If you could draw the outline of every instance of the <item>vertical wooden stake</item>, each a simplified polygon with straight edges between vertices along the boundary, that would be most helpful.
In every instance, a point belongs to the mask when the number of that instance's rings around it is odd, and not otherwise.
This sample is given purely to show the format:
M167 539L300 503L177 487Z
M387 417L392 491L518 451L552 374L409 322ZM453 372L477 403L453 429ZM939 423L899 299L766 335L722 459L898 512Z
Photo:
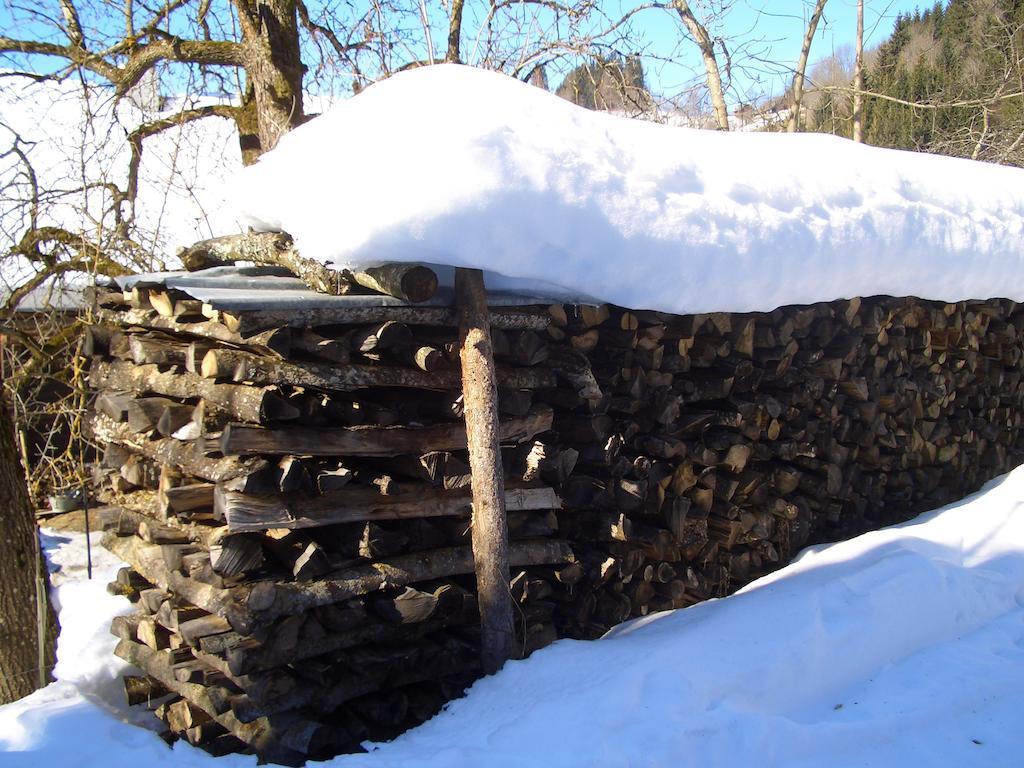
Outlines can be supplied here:
M482 632L482 659L484 671L489 674L498 671L512 654L514 633L512 607L509 589L508 539L504 493L504 483L499 440L496 376L483 276L480 270L457 268L455 276L455 292L459 321L462 381L473 500L472 539Z

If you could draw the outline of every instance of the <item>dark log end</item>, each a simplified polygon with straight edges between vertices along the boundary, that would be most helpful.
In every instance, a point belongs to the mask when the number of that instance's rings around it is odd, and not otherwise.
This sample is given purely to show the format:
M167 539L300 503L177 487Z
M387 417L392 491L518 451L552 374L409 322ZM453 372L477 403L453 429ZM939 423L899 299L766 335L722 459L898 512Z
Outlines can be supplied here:
M431 269L421 266L413 266L404 273L401 280L401 288L408 300L413 303L419 303L430 299L436 292L438 285L437 275Z

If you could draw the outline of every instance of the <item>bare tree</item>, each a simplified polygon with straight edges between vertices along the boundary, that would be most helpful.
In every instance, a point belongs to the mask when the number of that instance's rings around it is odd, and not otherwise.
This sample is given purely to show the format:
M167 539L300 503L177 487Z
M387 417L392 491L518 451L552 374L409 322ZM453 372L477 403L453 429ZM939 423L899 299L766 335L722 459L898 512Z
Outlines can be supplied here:
M863 48L864 32L864 0L857 0L857 26L855 48L854 91L853 98L853 118L852 137L854 142L863 143L863 101L864 79L864 52Z
M303 121L302 82L303 71L298 34L298 5L302 0L231 0L228 8L213 9L209 0L195 4L185 0L169 0L154 10L136 0L130 0L124 5L121 36L111 35L115 18L108 6L89 6L92 14L100 13L103 26L87 34L76 0L59 0L59 15L41 7L29 12L37 24L43 19L52 19L59 33L47 39L23 39L0 36L0 54L20 54L14 62L27 65L37 74L40 68L32 63L41 56L64 60L64 67L50 76L65 77L77 70L86 71L110 83L118 96L123 96L149 72L163 63L235 68L244 71L245 79L238 105L205 107L181 114L178 120L193 120L215 115L232 118L238 127L244 160L251 163L260 153L273 148L282 134ZM218 11L229 14L239 33L230 33L231 39L212 39L211 15ZM179 17L190 10L195 14L185 24ZM194 38L184 35L183 26L198 33Z
M787 132L796 132L798 128L806 68L811 46L818 24L824 11L826 0L816 0L816 4L809 21L802 45L801 51L794 74L792 88L792 100L791 111L787 125Z
M713 42L706 28L694 15L687 0L672 0L672 6L676 11L700 50L706 72L707 84L717 125L720 130L729 131L728 111L726 105L724 91Z

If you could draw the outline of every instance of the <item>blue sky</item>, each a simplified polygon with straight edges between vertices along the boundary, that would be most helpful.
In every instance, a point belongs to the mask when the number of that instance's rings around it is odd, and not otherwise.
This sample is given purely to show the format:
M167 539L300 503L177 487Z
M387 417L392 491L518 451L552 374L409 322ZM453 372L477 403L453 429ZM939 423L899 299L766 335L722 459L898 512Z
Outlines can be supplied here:
M722 21L711 33L721 35L733 53L733 86L730 101L781 93L791 80L791 72L797 60L813 2L809 0L734 0ZM647 61L646 70L649 87L665 96L670 95L693 83L694 76L703 80L703 67L696 45L687 38L678 43L681 27L665 11L650 10L639 21L650 44L650 52L674 50L673 63L659 64L655 57ZM810 62L824 58L843 46L853 46L856 30L856 0L829 0L812 45ZM916 8L930 8L934 3L918 0L865 0L865 46L869 48L882 42L888 37L898 14L913 13ZM707 10L697 0L691 0L691 6L697 14ZM604 7L610 14L619 0L606 0Z
M734 104L782 93L791 79L813 0L689 0L696 14L707 22L710 32L726 41L731 57L729 101ZM632 27L635 36L616 46L619 50L643 53L648 85L659 96L676 97L704 81L704 71L697 47L683 29L675 12L652 8L636 15ZM843 45L852 46L855 36L856 0L829 0L812 48L811 62L827 56ZM889 35L898 13L912 13L916 7L929 7L934 3L911 0L866 0L866 46L876 45ZM437 44L442 44L446 33L447 5L433 0L425 0ZM1 0L0 5L0 31L14 37L40 34L40 28L17 29L24 24L12 23L10 0ZM599 6L608 19L618 19L638 0L598 0ZM466 4L468 20L488 5L471 0ZM548 74L551 87L558 86L566 71L551 69ZM56 0L45 0L39 7L59 17ZM712 9L724 7L728 10L716 22ZM472 21L464 25L464 36L472 29ZM471 49L471 41L466 39L463 49ZM725 69L725 59L720 54L720 65ZM367 0L354 0L357 6ZM425 50L415 52L425 57Z

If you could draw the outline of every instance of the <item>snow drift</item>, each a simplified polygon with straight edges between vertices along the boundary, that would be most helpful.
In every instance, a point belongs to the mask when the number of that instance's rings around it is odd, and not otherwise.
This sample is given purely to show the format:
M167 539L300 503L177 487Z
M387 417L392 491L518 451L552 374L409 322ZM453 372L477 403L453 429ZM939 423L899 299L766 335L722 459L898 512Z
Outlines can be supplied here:
M477 684L432 721L365 755L341 756L323 765L346 767L490 767L693 766L1006 766L1019 764L1024 736L1019 724L1024 686L1024 468L1019 468L972 497L898 526L804 553L795 563L727 598L637 620L594 642L561 641ZM156 734L125 723L129 715L114 693L123 665L109 654L115 640L105 632L112 614L128 609L126 600L105 595L103 584L115 571L107 563L94 582L73 581L58 588L62 625L56 683L0 710L0 764L5 766L74 765L89 768L254 766L255 758L235 755L215 760L181 742L168 751ZM46 539L53 563L65 562L74 542Z
M874 148L819 134L729 134L663 126L585 110L542 90L496 73L446 64L403 73L375 85L283 138L278 148L241 173L233 192L247 225L291 232L304 255L343 266L379 261L420 261L484 268L507 276L548 281L602 301L680 313L769 310L782 305L882 294L951 301L972 298L1024 298L1024 171L970 161Z

